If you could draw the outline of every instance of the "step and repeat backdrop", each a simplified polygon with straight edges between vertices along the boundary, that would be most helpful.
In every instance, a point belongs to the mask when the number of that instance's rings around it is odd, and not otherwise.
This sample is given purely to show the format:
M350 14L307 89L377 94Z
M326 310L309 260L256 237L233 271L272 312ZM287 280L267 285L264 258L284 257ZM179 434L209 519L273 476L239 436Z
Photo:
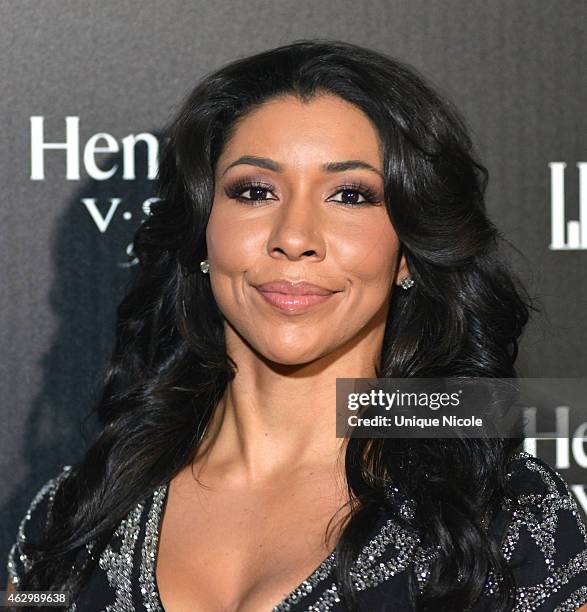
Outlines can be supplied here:
M587 378L587 184L585 38L586 5L583 1L427 0L247 0L85 1L75 0L0 0L1 135L0 276L0 373L0 558L5 558L32 493L64 464L75 463L96 433L96 425L88 415L100 392L100 378L112 346L114 316L133 265L131 237L157 197L156 173L163 126L202 75L232 59L298 39L318 37L345 40L383 51L415 67L458 106L471 128L476 147L490 174L486 206L505 239L506 256L543 308L528 327L520 348L519 375L528 377ZM527 440L526 449L550 461L569 482L583 511L587 513L587 452L584 429L568 418L569 407L561 406L550 428L559 438ZM0 580L6 581L4 564L0 564Z

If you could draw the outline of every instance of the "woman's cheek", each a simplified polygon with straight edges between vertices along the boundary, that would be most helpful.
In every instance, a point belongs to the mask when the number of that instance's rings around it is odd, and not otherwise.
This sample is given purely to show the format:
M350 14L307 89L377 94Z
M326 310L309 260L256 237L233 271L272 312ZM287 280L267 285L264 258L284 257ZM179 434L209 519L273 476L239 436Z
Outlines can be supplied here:
M366 285L385 288L389 286L399 251L399 242L396 235L391 226L387 227L378 223L378 227L370 226L364 227L343 239L339 238L332 243L336 245L337 255L342 268L361 282Z
M206 233L208 256L211 264L214 268L214 272L227 274L243 272L250 267L261 252L264 232L263 224L245 220L235 215L213 212L210 217Z

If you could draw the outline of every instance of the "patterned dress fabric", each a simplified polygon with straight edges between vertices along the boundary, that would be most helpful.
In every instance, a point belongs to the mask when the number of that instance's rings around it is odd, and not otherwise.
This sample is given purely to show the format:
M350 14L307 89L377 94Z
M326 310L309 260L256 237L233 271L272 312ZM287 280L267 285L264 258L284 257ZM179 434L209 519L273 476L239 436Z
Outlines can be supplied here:
M548 463L521 450L512 458L507 475L516 492L515 498L505 498L498 514L486 528L500 545L505 557L512 568L516 583L516 597L512 612L574 612L587 601L587 531L574 498L565 480ZM129 612L137 610L164 612L157 586L155 572L159 533L169 483L164 483L134 507L118 525L110 541L99 557L89 581L69 607L67 612ZM425 587L436 550L425 544L415 530L402 525L382 509L350 571L361 612L407 612L412 610L408 602L408 574L415 573L420 590ZM336 555L334 551L303 581L266 612L339 612L343 611L334 574ZM22 577L32 564L20 547L23 541L36 538L50 517L55 492L72 467L64 466L59 474L44 484L33 498L19 528L8 558L8 577L17 588ZM492 572L487 579L482 597L490 598L500 580L500 576ZM399 512L409 515L413 510L413 500L402 499ZM86 546L86 553L92 555L93 541ZM388 491L392 497L397 489Z

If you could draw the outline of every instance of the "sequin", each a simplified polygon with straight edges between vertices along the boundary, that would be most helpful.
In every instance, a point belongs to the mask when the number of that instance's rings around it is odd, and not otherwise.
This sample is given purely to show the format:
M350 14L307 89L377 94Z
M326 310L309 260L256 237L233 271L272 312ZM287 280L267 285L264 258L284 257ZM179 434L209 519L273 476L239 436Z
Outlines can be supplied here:
M517 586L515 593L515 602L512 612L530 612L547 610L549 598L581 573L587 573L587 530L580 516L576 500L570 492L567 483L556 470L544 466L532 455L523 451L516 454L513 460L521 460L523 468L540 476L543 486L540 492L520 495L514 499L507 498L503 501L502 510L510 514L510 518L502 539L501 549L507 561L511 561L513 554L520 545L520 535L522 530L526 531L536 546L544 563L546 574L545 580L531 586ZM562 512L569 512L577 529L577 536L581 538L582 551L570 558L567 562L555 567L554 558L557 551L557 528ZM574 591L567 601L556 609L559 612L567 611L573 612L581 605L587 602L587 585ZM485 595L495 593L502 578L491 570L485 585ZM531 551L524 551L525 555L533 554ZM533 565L538 564L533 555ZM511 470L507 477L513 476ZM566 608L561 606L576 606Z
M115 597L114 603L106 606L105 612L134 612L134 605L132 595L133 560L135 547L139 536L140 522L144 507L140 502L119 524L113 535L112 541L106 546L99 558L98 563L99 567L106 572L107 578L110 585L114 589Z
M402 526L392 519L388 519L381 528L379 532L362 550L355 561L350 571L354 587L358 591L374 587L416 564L416 568L421 580L427 575L426 569L437 553L434 549L421 547L421 538L416 531ZM390 560L383 561L377 561L383 554L389 552L393 555ZM423 587L426 581L422 580L418 583Z
M26 529L34 510L45 497L47 494L48 500L48 512L45 521L46 526L50 518L50 510L54 500L55 492L63 480L68 474L71 469L71 465L65 465L59 474L47 481L38 491L30 503L26 513L20 523L18 529L16 539L9 552L7 566L8 574L10 582L18 588L20 581L20 574L30 571L32 566L32 562L22 549L22 545L26 540Z
M315 604L311 605L307 608L307 612L329 612L336 603L341 602L336 583L332 583L324 592L320 597Z
M582 586L575 591L561 604L556 607L552 612L575 612L581 605L587 601L587 586Z
M155 566L159 535L160 518L168 487L167 483L154 490L152 504L147 517L145 536L141 552L141 564L139 578L141 592L145 609L151 612L162 612L162 608L156 587L155 574Z
M531 587L523 587L516 589L516 604L511 612L532 612L539 609L547 598L558 591L560 587L568 583L570 579L587 569L587 551L583 551L574 557L568 562L555 570L550 574L544 582Z
M336 564L334 551L315 569L310 576L294 589L280 602L272 608L272 612L283 612L291 610L293 606L297 605L323 581L330 575ZM317 610L320 608L313 608Z
M539 477L539 491L503 500L502 509L508 519L500 544L506 560L510 561L515 552L531 558L534 565L543 560L546 578L539 583L516 587L514 612L573 612L587 601L587 530L580 516L576 501L561 476L531 455L522 451L514 456L508 478L519 468ZM137 609L133 597L133 581L137 579L143 607L150 612L163 612L155 577L156 560L162 511L168 490L168 482L156 489L148 499L136 505L118 525L111 540L99 557L96 571L104 571L112 590L111 599L115 600L103 608L105 612L129 612ZM439 550L424 545L418 531L389 517L377 527L374 535L363 547L350 568L351 583L358 594L389 582L391 592L394 577L402 573L413 572L421 593L430 578L432 564L438 555ZM341 609L340 585L335 582L336 553L332 552L307 578L273 607L272 612L328 612ZM62 473L44 485L34 499L18 530L17 539L10 552L8 563L10 580L18 585L20 573L30 570L31 562L22 552L21 545L26 539L25 528L33 510L48 492L50 508L58 485L71 466L66 466ZM576 528L580 551L555 565L560 542L557 527L563 513L569 513ZM389 487L386 492L388 499L397 504L398 514L409 522L415 517L415 501L400 496L397 488ZM491 569L485 583L484 596L490 596L498 591L502 578ZM527 533L534 548L521 550L522 533ZM87 542L86 551L93 557L93 542ZM555 597L562 602L554 609L549 602ZM68 612L76 612L76 603L72 602ZM484 521L481 526L487 531L489 525ZM141 542L141 526L145 527ZM580 576L583 584L575 582Z
M360 591L375 587L411 566L415 567L420 577L419 582L423 587L428 573L427 567L437 553L430 548L420 546L420 539L416 532L401 526L392 519L388 519L373 538L363 547L351 567L350 574L355 590ZM312 591L315 586L329 576L336 563L336 554L334 550L330 555L308 579L295 589L281 602L273 608L271 612L281 612L289 610L300 602L303 597ZM331 609L340 599L337 587L333 582L315 603L306 610L324 612ZM380 561L383 555L390 552L394 554L390 560ZM312 588L308 589L308 583Z

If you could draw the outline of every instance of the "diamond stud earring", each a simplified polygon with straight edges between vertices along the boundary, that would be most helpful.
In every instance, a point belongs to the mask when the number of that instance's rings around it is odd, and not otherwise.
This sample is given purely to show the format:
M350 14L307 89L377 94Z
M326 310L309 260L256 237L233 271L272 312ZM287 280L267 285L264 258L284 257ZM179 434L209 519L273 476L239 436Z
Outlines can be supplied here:
M407 290L415 284L415 281L410 277L406 277L400 282L400 286L405 290Z
M208 260L204 260L200 262L200 268L203 274L208 273L210 267L209 264Z

